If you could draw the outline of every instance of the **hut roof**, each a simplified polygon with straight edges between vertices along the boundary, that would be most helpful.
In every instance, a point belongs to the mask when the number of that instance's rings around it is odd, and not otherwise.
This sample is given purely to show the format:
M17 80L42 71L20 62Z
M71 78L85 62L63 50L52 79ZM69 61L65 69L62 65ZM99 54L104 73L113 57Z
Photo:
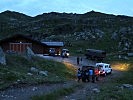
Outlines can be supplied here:
M64 44L63 42L41 42L47 45L48 46L57 46L61 47L65 45Z

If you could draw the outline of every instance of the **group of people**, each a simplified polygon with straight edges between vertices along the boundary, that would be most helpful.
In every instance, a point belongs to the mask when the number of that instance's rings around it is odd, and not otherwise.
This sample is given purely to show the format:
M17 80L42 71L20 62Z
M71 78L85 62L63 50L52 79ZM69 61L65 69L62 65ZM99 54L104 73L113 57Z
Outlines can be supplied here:
M84 82L88 82L92 81L94 84L94 82L100 80L98 79L99 77L99 71L97 69L91 68L83 69L82 67L82 71L79 67L77 74L78 80L79 83L81 79L83 83Z

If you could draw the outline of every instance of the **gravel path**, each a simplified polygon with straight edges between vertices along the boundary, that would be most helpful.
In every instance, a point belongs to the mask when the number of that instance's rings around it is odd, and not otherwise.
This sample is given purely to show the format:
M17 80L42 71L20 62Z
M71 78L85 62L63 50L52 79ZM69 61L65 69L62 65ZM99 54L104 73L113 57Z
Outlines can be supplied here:
M79 65L77 65L77 57L71 56L67 58L63 58L58 56L54 57L50 56L46 56L38 55L41 57L47 59L48 59L52 60L50 59L55 60L61 62L67 62L72 64L76 67L80 67L84 65L95 65L96 62L94 61L89 60L84 57L82 57L82 61L79 62ZM81 58L81 57L80 56L80 58Z
M88 100L87 97L91 96L92 92L93 89L97 89L98 88L98 84L90 83L84 83L84 87L78 90L77 90L73 93L67 96L62 97L60 100Z
M78 83L75 81L69 81L69 82L54 84L46 84L34 86L22 87L18 88L12 87L3 91L0 91L0 100L30 100L31 97L36 95L40 95L50 93L52 91L66 87L64 88L66 88L72 85L73 84Z

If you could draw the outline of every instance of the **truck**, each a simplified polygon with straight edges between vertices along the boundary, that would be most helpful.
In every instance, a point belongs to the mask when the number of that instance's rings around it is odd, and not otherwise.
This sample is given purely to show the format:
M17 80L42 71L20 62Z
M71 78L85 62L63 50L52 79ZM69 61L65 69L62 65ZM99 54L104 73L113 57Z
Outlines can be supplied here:
M86 49L85 54L86 58L88 59L102 61L106 56L106 52L102 50L90 49Z

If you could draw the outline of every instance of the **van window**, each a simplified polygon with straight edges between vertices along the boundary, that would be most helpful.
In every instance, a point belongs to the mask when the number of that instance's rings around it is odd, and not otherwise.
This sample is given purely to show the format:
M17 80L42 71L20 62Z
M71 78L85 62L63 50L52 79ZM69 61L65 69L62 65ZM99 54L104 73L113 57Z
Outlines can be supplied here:
M106 65L105 68L108 68L108 65Z
M66 51L66 53L69 53L69 51Z
M99 67L104 67L101 65L96 65Z

